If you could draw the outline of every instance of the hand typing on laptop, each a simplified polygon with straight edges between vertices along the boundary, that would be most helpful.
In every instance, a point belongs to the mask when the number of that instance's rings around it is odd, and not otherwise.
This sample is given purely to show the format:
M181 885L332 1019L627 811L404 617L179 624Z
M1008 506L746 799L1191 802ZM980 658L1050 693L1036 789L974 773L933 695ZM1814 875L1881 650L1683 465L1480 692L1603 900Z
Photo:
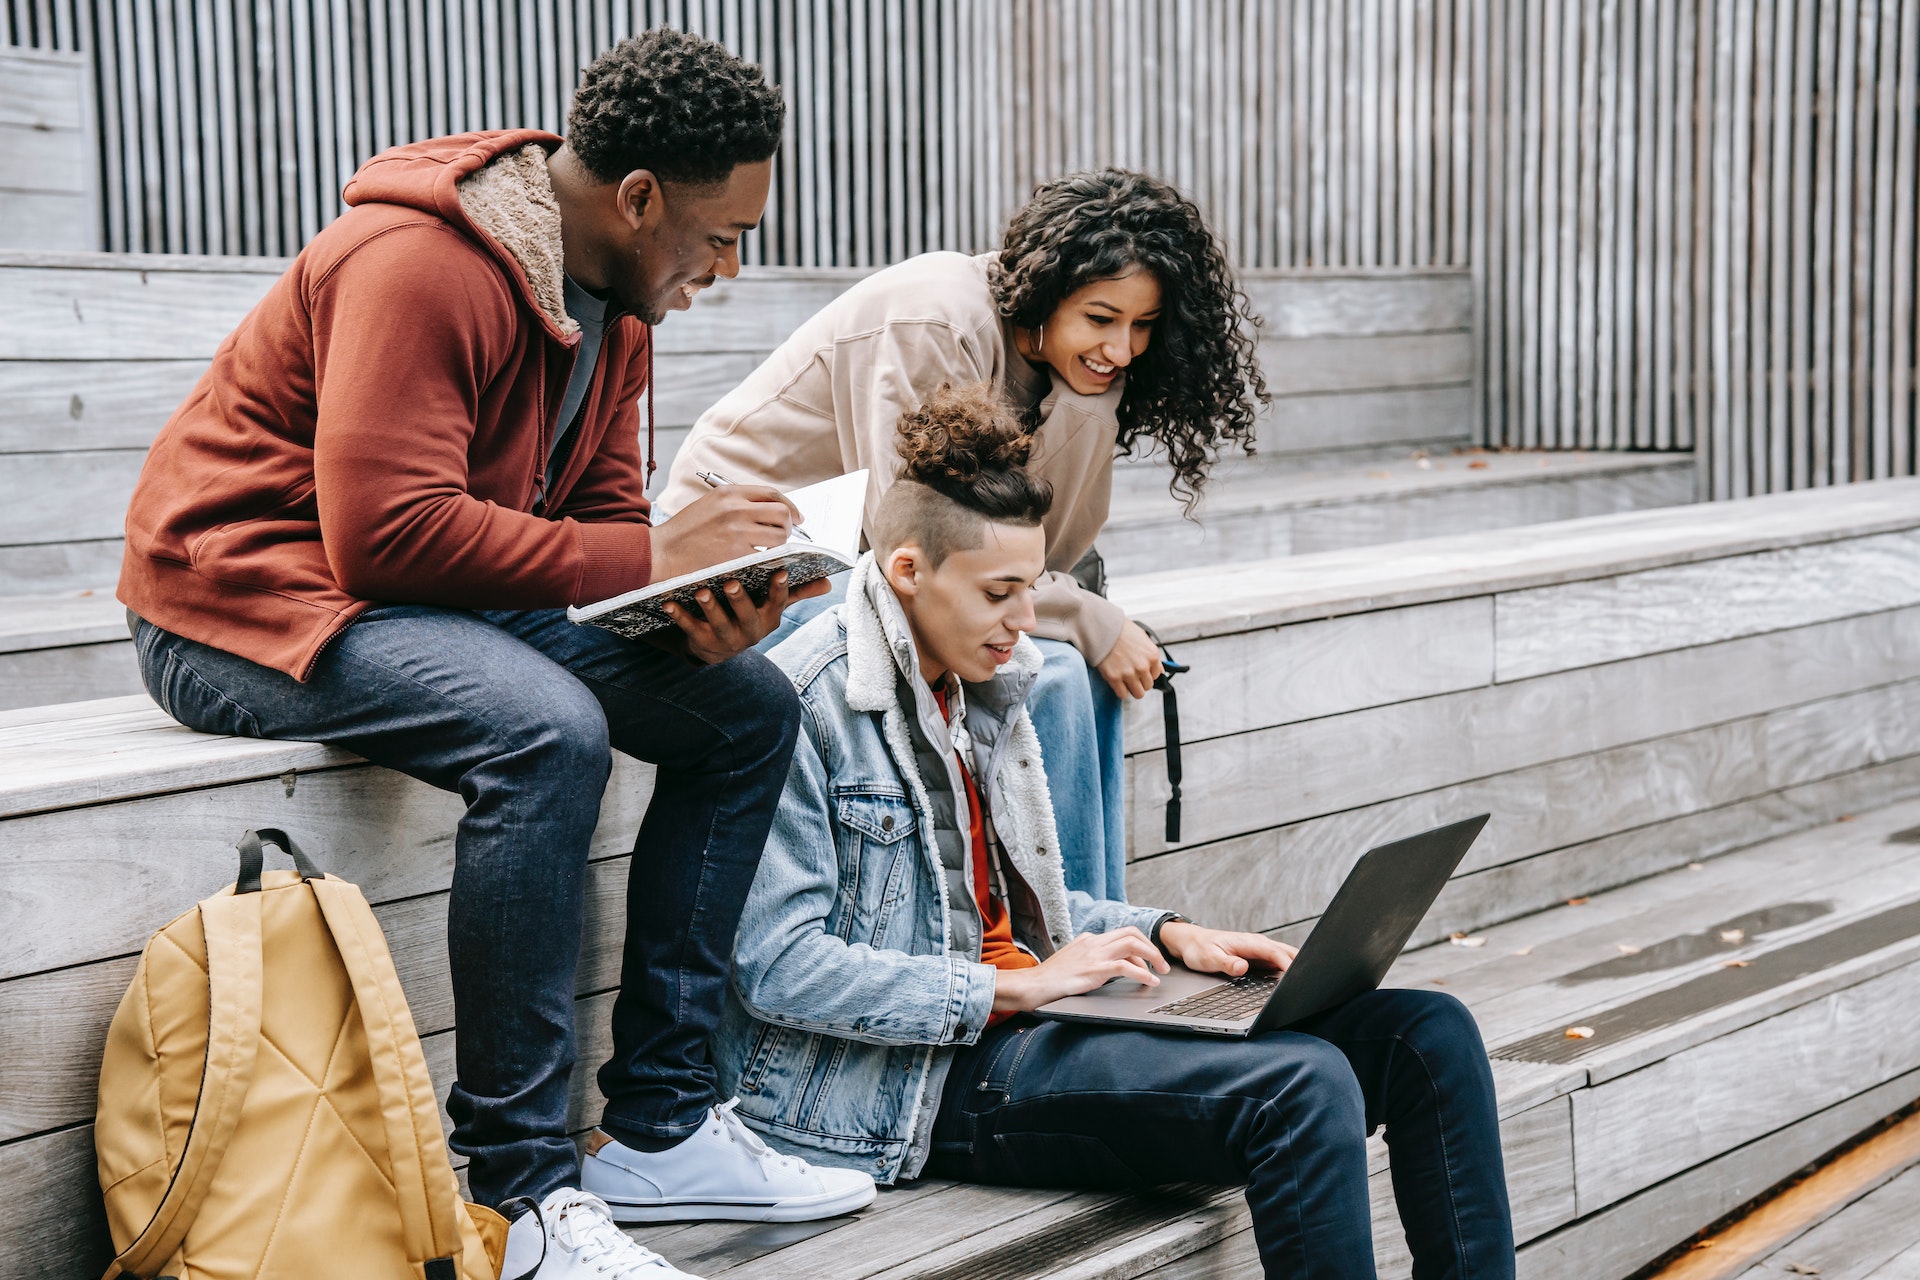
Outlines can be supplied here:
M1140 929L1129 926L1104 933L1083 933L1035 968L1001 970L996 976L993 1012L1029 1012L1064 997L1087 994L1117 977L1156 987L1171 967ZM1183 964L1192 970L1238 977L1254 966L1284 971L1297 949L1257 934L1213 930L1186 922L1170 922L1160 930L1161 943Z
M1221 931L1182 921L1173 921L1162 927L1159 937L1164 948L1189 969L1238 977L1255 967L1283 971L1287 969L1298 949L1257 933Z

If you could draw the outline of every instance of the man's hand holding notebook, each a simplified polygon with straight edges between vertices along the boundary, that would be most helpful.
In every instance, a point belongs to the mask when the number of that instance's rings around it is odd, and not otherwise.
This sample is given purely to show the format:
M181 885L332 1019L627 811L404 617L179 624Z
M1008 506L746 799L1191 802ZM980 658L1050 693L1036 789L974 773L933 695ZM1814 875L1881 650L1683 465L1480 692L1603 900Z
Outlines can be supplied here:
M724 485L659 526L655 536L655 581L644 588L569 611L569 618L635 638L682 622L675 614L705 616L699 596L734 598L729 589L733 583L758 607L773 603L774 577L784 571L786 601L819 593L807 586L852 566L858 555L868 471L862 470L783 494L759 486ZM792 525L795 514L811 529L804 535ZM715 561L744 543L750 550Z

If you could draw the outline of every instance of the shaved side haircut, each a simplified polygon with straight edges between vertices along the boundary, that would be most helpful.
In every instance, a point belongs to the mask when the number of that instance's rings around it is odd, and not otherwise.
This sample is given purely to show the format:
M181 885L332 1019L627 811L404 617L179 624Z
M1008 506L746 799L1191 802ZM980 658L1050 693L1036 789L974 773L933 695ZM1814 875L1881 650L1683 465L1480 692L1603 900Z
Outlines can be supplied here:
M1052 506L1052 486L1025 470L1033 442L1012 411L984 386L957 388L944 383L920 408L902 417L899 428L903 472L881 499L869 537L877 558L883 560L904 544L917 546L936 569L954 551L981 548L987 522L1027 527L1039 526Z

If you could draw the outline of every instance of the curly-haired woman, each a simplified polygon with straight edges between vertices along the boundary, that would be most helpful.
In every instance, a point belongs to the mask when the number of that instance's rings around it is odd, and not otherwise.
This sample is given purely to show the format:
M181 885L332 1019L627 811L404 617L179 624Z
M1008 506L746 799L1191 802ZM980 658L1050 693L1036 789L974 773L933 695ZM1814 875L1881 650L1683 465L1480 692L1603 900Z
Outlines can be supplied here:
M1251 316L1222 249L1193 203L1151 176L1109 169L1074 174L1041 187L1009 224L1000 251L971 257L953 253L925 254L871 275L808 320L749 377L702 416L675 460L660 506L677 512L708 492L697 472L790 487L869 467L868 526L900 468L895 432L900 419L943 385L988 384L1019 414L1034 438L1032 469L1057 495L1046 526L1048 572L1036 596L1040 647L1048 662L1031 702L1061 810L1063 851L1070 885L1099 897L1120 898L1125 857L1121 793L1120 697L1143 697L1161 671L1158 649L1141 628L1072 574L1107 521L1115 456L1130 452L1163 452L1171 469L1170 490L1192 507L1222 446L1250 447L1255 412L1267 393L1255 363ZM832 603L838 593L787 610L789 630Z

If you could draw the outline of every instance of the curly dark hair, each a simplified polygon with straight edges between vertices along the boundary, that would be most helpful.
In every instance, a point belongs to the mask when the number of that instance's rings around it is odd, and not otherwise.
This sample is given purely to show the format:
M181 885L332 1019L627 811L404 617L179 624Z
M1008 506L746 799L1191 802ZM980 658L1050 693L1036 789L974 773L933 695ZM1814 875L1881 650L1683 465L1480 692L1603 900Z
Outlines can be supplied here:
M1271 400L1257 363L1254 334L1260 323L1239 288L1226 255L1194 204L1171 186L1146 174L1112 168L1074 173L1042 186L1008 224L1000 254L989 278L999 312L1020 328L1039 329L1066 297L1082 286L1144 268L1155 274L1162 291L1161 316L1145 352L1128 367L1118 415L1118 445L1128 453L1142 437L1165 447L1175 473L1169 487L1191 514L1222 445L1232 443L1251 455L1257 407Z
M780 88L769 84L760 67L743 62L717 42L663 26L616 44L586 67L568 117L568 145L598 180L616 183L632 170L647 169L664 181L706 186L724 181L737 165L770 159L779 145L786 109Z
M903 478L927 486L980 515L999 522L1030 525L1039 524L1051 507L1051 485L1024 470L1033 448L1032 438L1009 408L986 385L960 388L943 383L919 408L902 416L898 428Z
M1041 525L1052 506L1051 484L1025 470L1034 442L1018 417L988 385L957 387L943 383L919 408L902 415L898 427L902 474L883 494L871 522L870 541L882 559L902 545L917 544L936 568L955 550L982 547L986 522L1031 527Z

